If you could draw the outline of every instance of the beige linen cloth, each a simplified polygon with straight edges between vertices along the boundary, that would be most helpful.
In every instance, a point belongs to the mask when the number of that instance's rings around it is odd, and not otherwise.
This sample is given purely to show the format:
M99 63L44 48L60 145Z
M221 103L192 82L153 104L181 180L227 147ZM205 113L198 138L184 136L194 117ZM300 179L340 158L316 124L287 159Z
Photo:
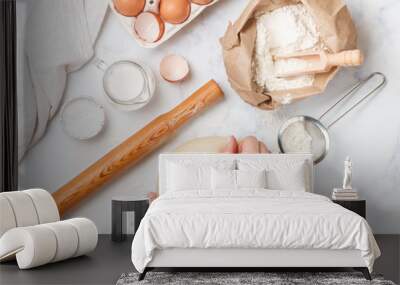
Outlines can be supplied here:
M18 91L20 99L19 106L23 105L23 111L20 117L19 132L20 136L19 151L19 158L22 159L27 150L40 140L45 133L49 122L57 112L66 87L68 74L79 69L94 56L94 46L107 12L108 0L20 0L19 7L23 9L21 13L26 15L26 26L19 30L24 34L17 37L25 44L24 52L18 51L18 64L20 73L24 80ZM19 22L24 21L19 18Z

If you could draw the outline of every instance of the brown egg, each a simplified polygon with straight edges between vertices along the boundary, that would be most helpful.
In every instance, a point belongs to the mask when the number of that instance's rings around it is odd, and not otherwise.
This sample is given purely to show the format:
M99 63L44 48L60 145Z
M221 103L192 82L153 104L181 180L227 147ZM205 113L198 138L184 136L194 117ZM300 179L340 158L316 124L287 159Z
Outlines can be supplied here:
M146 0L113 0L114 6L118 13L128 17L135 17L140 14L143 10L145 6L146 2Z
M214 1L212 0L191 0L192 3L199 5L206 5Z
M190 0L161 0L160 5L160 15L163 20L169 23L174 24L178 24L182 23L187 20L187 19L190 15L191 11L191 5L189 1Z

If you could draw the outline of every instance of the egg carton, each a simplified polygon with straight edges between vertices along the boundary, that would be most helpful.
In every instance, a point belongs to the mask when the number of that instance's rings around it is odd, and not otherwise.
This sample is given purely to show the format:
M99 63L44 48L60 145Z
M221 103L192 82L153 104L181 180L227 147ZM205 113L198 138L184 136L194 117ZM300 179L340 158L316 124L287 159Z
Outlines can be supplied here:
M211 6L220 1L221 0L215 0L210 3L206 5L198 5L191 2L191 14L185 22L176 25L165 22L165 30L163 35L159 41L150 43L144 41L138 37L134 30L134 25L136 17L127 17L117 12L115 8L112 0L110 0L109 3L111 9L115 14L122 25L128 32L130 36L134 38L139 45L145 48L154 48L160 45L169 39L179 31L187 25L198 16L206 9ZM151 10L151 7L149 7L149 3L146 3L145 11Z

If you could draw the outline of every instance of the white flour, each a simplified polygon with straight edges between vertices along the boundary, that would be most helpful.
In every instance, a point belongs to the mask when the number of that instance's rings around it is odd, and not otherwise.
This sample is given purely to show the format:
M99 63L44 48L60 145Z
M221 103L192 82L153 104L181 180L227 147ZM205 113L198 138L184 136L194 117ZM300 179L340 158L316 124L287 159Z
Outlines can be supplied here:
M299 121L293 123L288 126L282 134L281 141L282 139L282 145L285 153L309 153L313 154L314 161L322 157L326 150L326 142L324 134L316 124L309 121L303 122L304 121Z
M298 153L296 152L305 153L311 153L313 149L312 148L313 138L308 132L305 126L304 122L297 122L292 124L287 128L283 134L282 139L283 147L286 153Z
M286 70L293 70L293 68L298 68L308 63L301 60L295 59L284 60L274 63L272 56L276 54L286 54L298 51L314 49L322 45L317 27L312 17L303 4L298 4L283 7L261 16L257 21L257 32L254 61L255 71L255 81L268 91L287 90L312 86L315 77L311 75L293 77L289 79L279 78L275 75L278 72L283 72Z

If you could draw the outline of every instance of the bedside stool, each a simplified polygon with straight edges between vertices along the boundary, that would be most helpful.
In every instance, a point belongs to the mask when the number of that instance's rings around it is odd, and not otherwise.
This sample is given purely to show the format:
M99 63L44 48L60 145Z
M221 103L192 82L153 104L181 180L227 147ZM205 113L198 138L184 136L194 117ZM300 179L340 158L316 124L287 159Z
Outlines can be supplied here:
M134 212L134 231L136 232L142 219L144 216L149 206L149 202L147 197L143 196L123 196L119 197L112 197L112 241L116 241L119 242L125 240L127 235L126 233L123 233L123 218L124 212Z
M366 200L331 200L335 203L338 204L347 209L359 215L364 218L366 218Z

